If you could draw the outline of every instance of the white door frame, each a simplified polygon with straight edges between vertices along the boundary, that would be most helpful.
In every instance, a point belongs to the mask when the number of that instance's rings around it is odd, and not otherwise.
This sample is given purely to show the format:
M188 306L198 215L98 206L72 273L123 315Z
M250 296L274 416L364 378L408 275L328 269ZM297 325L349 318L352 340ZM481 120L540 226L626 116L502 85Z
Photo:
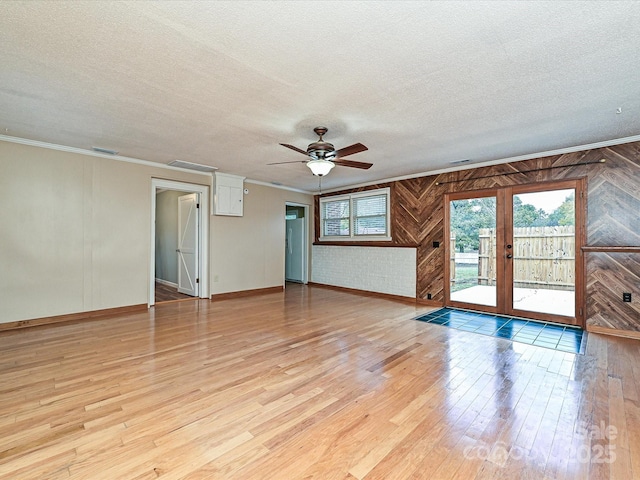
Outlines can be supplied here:
M151 241L149 271L149 294L148 307L155 305L155 257L156 253L155 249L156 233L156 193L157 189L165 189L179 191L189 193L199 193L199 210L198 208L199 224L199 233L198 238L200 247L199 252L198 266L199 274L199 298L209 298L209 261L208 257L209 247L209 209L210 199L208 186L168 180L152 178L151 187L151 230L150 235Z
M305 234L303 238L303 249L304 253L303 268L303 284L307 284L309 280L309 217L310 205L287 201L285 204L285 216L286 214L286 206L300 207L304 207L304 228ZM283 285L286 285L286 262L283 269ZM286 237L286 219L284 227ZM286 261L286 253L285 255L285 263Z

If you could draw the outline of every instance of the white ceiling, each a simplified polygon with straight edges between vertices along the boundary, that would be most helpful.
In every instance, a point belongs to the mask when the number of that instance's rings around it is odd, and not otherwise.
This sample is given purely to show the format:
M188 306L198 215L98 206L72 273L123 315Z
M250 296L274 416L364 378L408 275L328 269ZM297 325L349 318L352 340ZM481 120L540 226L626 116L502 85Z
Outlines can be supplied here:
M325 138L339 148L361 141L370 150L346 158L375 164L369 171L337 166L323 181L323 190L449 168L454 160L471 159L474 164L640 135L640 2L550 2L250 1L107 2L91 1L3 1L0 10L0 134L86 149L96 146L117 150L123 156L164 163L177 159L216 166L222 171L314 192L319 182L302 163L268 166L270 162L304 160L303 156L277 144L290 143L303 149L317 138L311 129L319 124L330 128Z

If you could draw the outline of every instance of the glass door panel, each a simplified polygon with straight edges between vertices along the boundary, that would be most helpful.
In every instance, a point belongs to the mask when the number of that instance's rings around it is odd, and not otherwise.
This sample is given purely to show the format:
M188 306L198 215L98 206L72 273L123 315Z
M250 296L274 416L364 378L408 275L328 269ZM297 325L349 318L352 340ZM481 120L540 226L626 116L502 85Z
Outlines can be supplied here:
M575 317L575 286L576 238L575 189L569 189L540 191L514 194L512 198L512 212L513 228L507 241L506 268L512 268L512 310L527 311L569 317Z
M585 182L581 180L562 180L555 182L514 186L468 192L453 192L445 195L447 261L444 268L447 281L445 293L445 305L456 307L580 326L584 324L584 263L580 253L584 235L584 194Z
M496 262L496 195L456 200L450 200L449 208L449 298L452 302L493 307L497 307Z

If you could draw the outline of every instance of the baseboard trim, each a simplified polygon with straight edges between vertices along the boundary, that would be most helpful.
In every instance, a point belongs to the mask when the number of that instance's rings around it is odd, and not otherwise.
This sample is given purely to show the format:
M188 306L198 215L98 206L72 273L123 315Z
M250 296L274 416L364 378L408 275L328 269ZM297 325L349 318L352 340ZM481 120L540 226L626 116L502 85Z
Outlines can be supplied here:
M216 294L212 294L210 298L212 302L213 301L225 300L230 299L247 297L267 294L276 293L281 293L285 290L283 286L275 286L273 287L268 287L264 288L247 290L231 292Z
M325 288L368 297L382 298L388 300L411 304L416 304L416 298L370 291L338 286L331 285L312 282L308 282L309 286Z
M443 302L439 302L435 300L431 300L423 299L418 298L417 300L416 298L416 303L422 305L441 308L445 306Z
M586 331L589 332L620 337L640 340L640 331L634 331L620 330L612 328L599 326L595 325L587 325Z
M158 283L178 289L178 284L165 280L157 278L155 278L155 282Z
M105 309L46 317L4 323L0 323L0 331L3 331L62 323L93 320L102 318L108 316L144 311L148 309L147 304L138 304L128 306Z

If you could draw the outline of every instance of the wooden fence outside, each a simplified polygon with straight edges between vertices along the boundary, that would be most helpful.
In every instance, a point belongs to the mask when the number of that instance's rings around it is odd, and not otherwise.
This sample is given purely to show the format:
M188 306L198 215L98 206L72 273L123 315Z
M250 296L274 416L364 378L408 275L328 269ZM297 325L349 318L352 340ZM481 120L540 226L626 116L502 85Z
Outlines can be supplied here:
M514 286L520 288L534 288L573 291L575 287L575 231L573 226L554 226L552 227L526 227L514 228L514 242L512 250L514 261ZM497 250L495 229L479 229L479 238L478 285L485 285L496 286L496 273L495 269ZM452 235L450 250L452 254L450 269L451 285L455 286L455 236Z

